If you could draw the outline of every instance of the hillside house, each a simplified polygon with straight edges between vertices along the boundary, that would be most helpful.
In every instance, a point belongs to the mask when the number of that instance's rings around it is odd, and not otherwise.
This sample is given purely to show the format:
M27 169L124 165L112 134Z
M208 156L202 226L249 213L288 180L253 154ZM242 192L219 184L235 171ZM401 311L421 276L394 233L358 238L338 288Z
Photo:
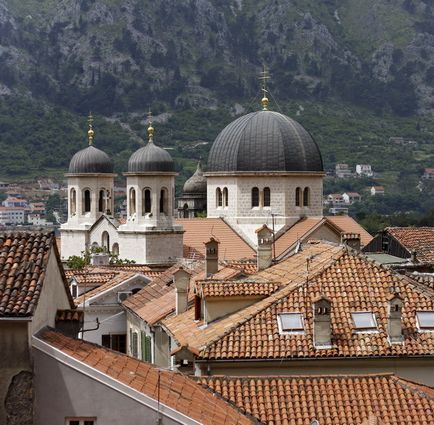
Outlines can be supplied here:
M370 189L371 196L376 196L380 195L380 196L385 194L385 188L382 186L372 186Z
M345 204L350 205L356 202L360 202L362 198L360 194L356 192L346 192L342 194L342 198L343 198Z
M356 167L356 175L360 177L373 177L374 173L373 172L370 164L357 164Z
M349 178L353 176L353 174L348 164L344 163L340 163L335 165L335 174L337 178Z
M424 172L422 176L422 179L427 180L434 180L434 168L425 168Z

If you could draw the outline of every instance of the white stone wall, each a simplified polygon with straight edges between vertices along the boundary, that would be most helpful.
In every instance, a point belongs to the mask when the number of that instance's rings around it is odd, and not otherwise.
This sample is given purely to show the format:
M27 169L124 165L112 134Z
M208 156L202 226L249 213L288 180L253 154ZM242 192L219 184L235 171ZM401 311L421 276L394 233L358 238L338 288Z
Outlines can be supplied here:
M61 250L60 254L62 260L67 260L71 256L75 255L82 256L82 252L86 249L88 242L88 231L84 229L72 229L64 228L62 224L61 231Z
M238 196L237 179L236 177L207 177L207 217L211 218L231 216L235 216L237 213ZM222 192L225 187L228 191L228 206L223 206L219 207L217 204L217 196L216 198L217 188L221 188Z

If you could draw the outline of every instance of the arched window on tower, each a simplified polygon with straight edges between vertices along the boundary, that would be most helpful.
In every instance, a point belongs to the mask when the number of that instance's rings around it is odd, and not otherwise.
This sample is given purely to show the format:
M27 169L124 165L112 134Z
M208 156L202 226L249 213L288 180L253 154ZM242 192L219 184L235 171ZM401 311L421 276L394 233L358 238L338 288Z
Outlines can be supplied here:
M224 207L228 207L228 189L225 187L223 190L223 205Z
M85 189L83 192L83 213L87 213L91 211L91 193L89 189Z
M271 203L271 192L269 187L265 187L263 191L263 206L266 207L270 207Z
M109 235L107 231L104 231L102 234L101 246L104 248L105 252L110 252L110 239Z
M310 204L310 189L307 187L305 187L303 193L303 206L308 207Z
M104 204L105 198L105 190L103 189L102 188L99 192L98 207L98 211L101 212L105 212L105 208Z
M188 205L186 202L183 207L183 218L189 218L189 214Z
M130 188L129 197L129 212L130 216L134 215L136 212L136 192L134 188Z
M299 187L297 187L295 193L295 205L298 207L302 206L301 205L301 188Z
M160 213L168 214L168 192L167 188L161 188L160 193Z
M252 208L257 207L259 207L259 190L257 187L253 187L251 193L251 202Z
M151 201L151 191L149 188L145 188L143 191L143 215L150 213L151 213L152 204Z
M217 188L216 191L216 206L218 207L222 207L223 205L223 199L222 192L220 188Z
M70 192L70 215L75 215L76 213L76 191L73 187Z

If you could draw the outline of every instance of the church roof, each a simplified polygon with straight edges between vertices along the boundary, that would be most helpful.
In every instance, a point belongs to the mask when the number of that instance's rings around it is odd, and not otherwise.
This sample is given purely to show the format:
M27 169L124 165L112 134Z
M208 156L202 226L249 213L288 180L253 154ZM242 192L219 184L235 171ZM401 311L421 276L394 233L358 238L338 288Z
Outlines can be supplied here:
M91 145L77 152L71 159L68 172L71 174L93 173L113 173L113 162L105 152Z
M208 160L208 172L212 173L225 172L323 172L323 164L321 154L317 144L312 137L299 123L280 113L266 110L246 114L240 117L225 127L217 137L211 149Z
M183 194L207 194L207 182L206 178L203 174L202 166L200 160L197 165L197 168L195 172L185 183L183 189Z
M128 173L154 172L173 172L175 171L173 159L167 151L155 145L151 138L146 146L142 147L132 154L128 163Z

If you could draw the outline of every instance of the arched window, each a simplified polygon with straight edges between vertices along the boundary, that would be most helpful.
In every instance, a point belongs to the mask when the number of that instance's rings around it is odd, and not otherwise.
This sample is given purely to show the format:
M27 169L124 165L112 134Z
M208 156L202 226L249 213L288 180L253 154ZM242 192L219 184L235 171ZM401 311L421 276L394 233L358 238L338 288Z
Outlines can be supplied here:
M168 214L168 192L167 188L162 188L160 191L160 213Z
M310 191L308 187L305 187L303 193L303 206L307 207L308 206L310 205Z
M298 207L302 206L301 205L301 188L299 187L297 187L295 193L295 205Z
M75 215L76 213L76 191L73 187L70 192L70 215Z
M91 193L89 189L85 189L83 192L83 212L86 213L91 211Z
M223 199L222 192L220 188L217 188L216 191L216 206L218 207L222 207L223 205Z
M228 189L225 187L223 190L223 203L224 207L228 207Z
M188 203L184 204L183 209L183 218L189 218L188 204L186 204Z
M271 192L269 187L265 187L263 191L263 206L266 207L270 207L271 203Z
M112 254L115 255L119 255L119 245L118 243L114 243L112 247Z
M102 234L102 246L106 252L110 252L110 239L109 235L107 231L104 231Z
M104 189L101 189L99 192L98 207L98 211L100 212L104 212L105 209L104 204L105 197L105 193Z
M149 188L145 188L143 191L143 214L146 214L151 213L151 209L152 205L151 200L151 191Z
M129 210L130 216L136 213L136 192L134 188L131 188L130 190L129 203Z
M253 187L255 188L252 188L251 197L251 202L252 208L257 207L259 207L259 190L257 187Z

